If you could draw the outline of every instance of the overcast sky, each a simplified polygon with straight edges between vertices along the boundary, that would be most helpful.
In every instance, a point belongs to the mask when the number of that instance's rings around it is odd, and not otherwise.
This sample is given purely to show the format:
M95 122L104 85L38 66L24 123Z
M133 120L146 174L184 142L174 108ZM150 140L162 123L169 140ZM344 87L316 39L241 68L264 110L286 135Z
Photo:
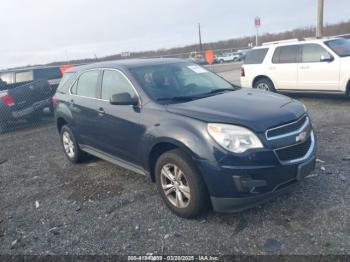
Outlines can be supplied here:
M260 16L262 20L261 32L277 32L304 26L315 25L316 15L316 0L248 0L242 1L226 0L55 0L1 0L0 6L0 21L2 35L0 45L1 58L0 63L1 68L51 62L59 60L93 57L95 53L99 57L119 53L123 51L138 51L173 47L197 43L197 22L202 23L203 42L208 42L255 34L253 20L255 16ZM350 0L325 0L325 23L333 23L350 19Z

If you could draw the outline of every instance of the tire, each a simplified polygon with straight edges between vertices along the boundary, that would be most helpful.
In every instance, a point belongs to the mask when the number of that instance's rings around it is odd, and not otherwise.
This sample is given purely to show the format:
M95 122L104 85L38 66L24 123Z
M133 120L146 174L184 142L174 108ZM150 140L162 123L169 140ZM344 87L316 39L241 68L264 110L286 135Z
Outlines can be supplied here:
M8 130L8 126L6 122L0 122L0 134L6 133Z
M224 63L224 60L220 60L219 63L222 64Z
M73 132L72 131L67 124L66 126L63 126L60 133L62 146L65 154L69 161L73 163L78 163L82 162L86 159L87 155L87 154L80 149Z
M255 82L253 88L266 91L275 92L276 92L275 88L272 82L272 81L267 78L263 78Z
M174 149L161 155L156 164L156 182L158 190L165 203L170 210L177 215L183 218L194 218L199 216L208 209L210 201L206 186L202 178L198 172L191 158L178 149ZM166 191L171 192L166 195ZM176 173L175 169L176 167L178 171ZM176 178L175 174L179 175Z

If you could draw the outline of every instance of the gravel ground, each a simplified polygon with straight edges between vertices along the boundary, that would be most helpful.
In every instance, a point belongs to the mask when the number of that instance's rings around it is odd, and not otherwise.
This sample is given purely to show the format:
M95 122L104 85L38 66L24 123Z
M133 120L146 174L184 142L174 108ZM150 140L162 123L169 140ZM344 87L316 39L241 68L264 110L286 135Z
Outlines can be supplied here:
M0 254L31 254L35 255L54 254L188 254L350 254L350 113L350 99L299 97L308 107L317 133L319 145L317 170L292 192L245 212L237 214L218 214L210 212L205 216L195 220L186 220L175 216L167 209L156 192L156 187L145 177L126 171L104 161L93 159L86 163L78 165L72 165L66 160L61 148L58 136L52 120L46 120L34 127L24 125L15 132L0 136Z

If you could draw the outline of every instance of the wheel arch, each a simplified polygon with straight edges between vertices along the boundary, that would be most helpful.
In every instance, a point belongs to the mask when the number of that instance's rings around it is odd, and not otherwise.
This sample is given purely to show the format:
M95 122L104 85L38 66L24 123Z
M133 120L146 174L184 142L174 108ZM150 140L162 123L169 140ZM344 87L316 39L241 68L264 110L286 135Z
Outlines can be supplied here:
M61 132L63 126L68 124L68 122L65 118L61 117L58 117L56 121L56 125L58 132Z
M167 152L175 149L179 149L182 151L192 159L194 159L197 157L196 154L185 145L179 141L173 139L167 138L166 138L156 142L151 148L148 154L147 166L146 168L149 172L150 177L152 182L155 182L155 166L157 161L161 155Z
M255 84L255 83L260 80L265 79L270 80L273 85L276 90L276 86L274 82L269 76L265 75L259 75L257 76L253 79L252 86L253 88Z

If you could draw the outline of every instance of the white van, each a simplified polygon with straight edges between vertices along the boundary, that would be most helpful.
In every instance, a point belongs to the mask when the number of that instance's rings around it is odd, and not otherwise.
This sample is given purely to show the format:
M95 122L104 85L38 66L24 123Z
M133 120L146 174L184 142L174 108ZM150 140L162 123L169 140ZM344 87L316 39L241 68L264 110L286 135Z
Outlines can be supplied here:
M299 40L290 40L264 44L263 46L252 49L247 55L245 62L241 69L241 87L251 87L268 91L309 92L329 92L349 95L350 91L350 39L334 38L332 39L320 39L297 41Z

